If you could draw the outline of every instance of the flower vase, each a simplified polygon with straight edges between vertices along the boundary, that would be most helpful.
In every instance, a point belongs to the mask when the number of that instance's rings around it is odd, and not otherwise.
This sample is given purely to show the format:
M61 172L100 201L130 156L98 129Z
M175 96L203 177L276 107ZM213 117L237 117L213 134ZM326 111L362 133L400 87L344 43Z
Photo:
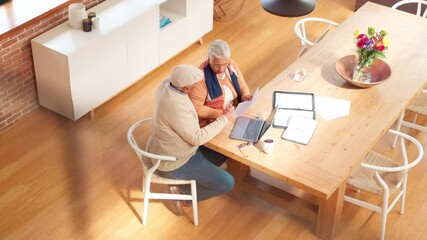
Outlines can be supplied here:
M353 76L352 77L353 81L365 83L370 83L372 79L372 75L369 68L367 67L361 67L358 65L357 64L353 72Z

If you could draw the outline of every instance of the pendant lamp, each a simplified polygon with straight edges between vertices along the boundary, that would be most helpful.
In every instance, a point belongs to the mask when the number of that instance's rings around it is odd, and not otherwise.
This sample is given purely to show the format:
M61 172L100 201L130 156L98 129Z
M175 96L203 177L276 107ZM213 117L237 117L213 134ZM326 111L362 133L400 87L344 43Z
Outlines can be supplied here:
M287 17L296 17L306 15L313 11L316 5L316 0L260 0L262 7L268 12L275 15Z

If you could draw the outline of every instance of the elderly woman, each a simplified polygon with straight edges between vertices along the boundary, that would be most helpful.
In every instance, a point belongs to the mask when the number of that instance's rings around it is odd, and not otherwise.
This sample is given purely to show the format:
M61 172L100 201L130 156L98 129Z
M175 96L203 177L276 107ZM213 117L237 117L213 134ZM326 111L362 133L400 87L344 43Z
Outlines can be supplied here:
M252 96L248 87L237 65L230 57L231 53L229 45L224 40L214 40L208 48L208 59L198 67L204 71L204 79L196 84L189 94L189 96L195 107L199 118L199 123L201 127L205 126L213 121L217 118L223 115L224 110L229 104L236 105L242 101L246 101L251 100Z

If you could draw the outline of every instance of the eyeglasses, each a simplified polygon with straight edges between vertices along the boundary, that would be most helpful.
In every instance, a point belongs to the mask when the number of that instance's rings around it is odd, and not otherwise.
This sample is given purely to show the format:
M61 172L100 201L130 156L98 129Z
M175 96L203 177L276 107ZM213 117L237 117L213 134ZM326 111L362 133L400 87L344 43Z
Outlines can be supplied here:
M229 59L225 58L218 58L213 59L210 59L210 62L211 66L215 67L216 68L226 68L229 64Z
M228 65L228 63L223 63L225 64L212 64L215 68L219 68L224 67L225 69Z

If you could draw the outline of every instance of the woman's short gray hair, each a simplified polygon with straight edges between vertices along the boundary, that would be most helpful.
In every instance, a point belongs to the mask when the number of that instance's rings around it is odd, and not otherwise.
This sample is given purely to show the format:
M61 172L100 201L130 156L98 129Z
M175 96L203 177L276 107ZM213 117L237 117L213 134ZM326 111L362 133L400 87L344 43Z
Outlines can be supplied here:
M214 40L208 48L208 55L209 59L218 58L230 58L231 53L229 45L224 40L218 39L219 40Z

